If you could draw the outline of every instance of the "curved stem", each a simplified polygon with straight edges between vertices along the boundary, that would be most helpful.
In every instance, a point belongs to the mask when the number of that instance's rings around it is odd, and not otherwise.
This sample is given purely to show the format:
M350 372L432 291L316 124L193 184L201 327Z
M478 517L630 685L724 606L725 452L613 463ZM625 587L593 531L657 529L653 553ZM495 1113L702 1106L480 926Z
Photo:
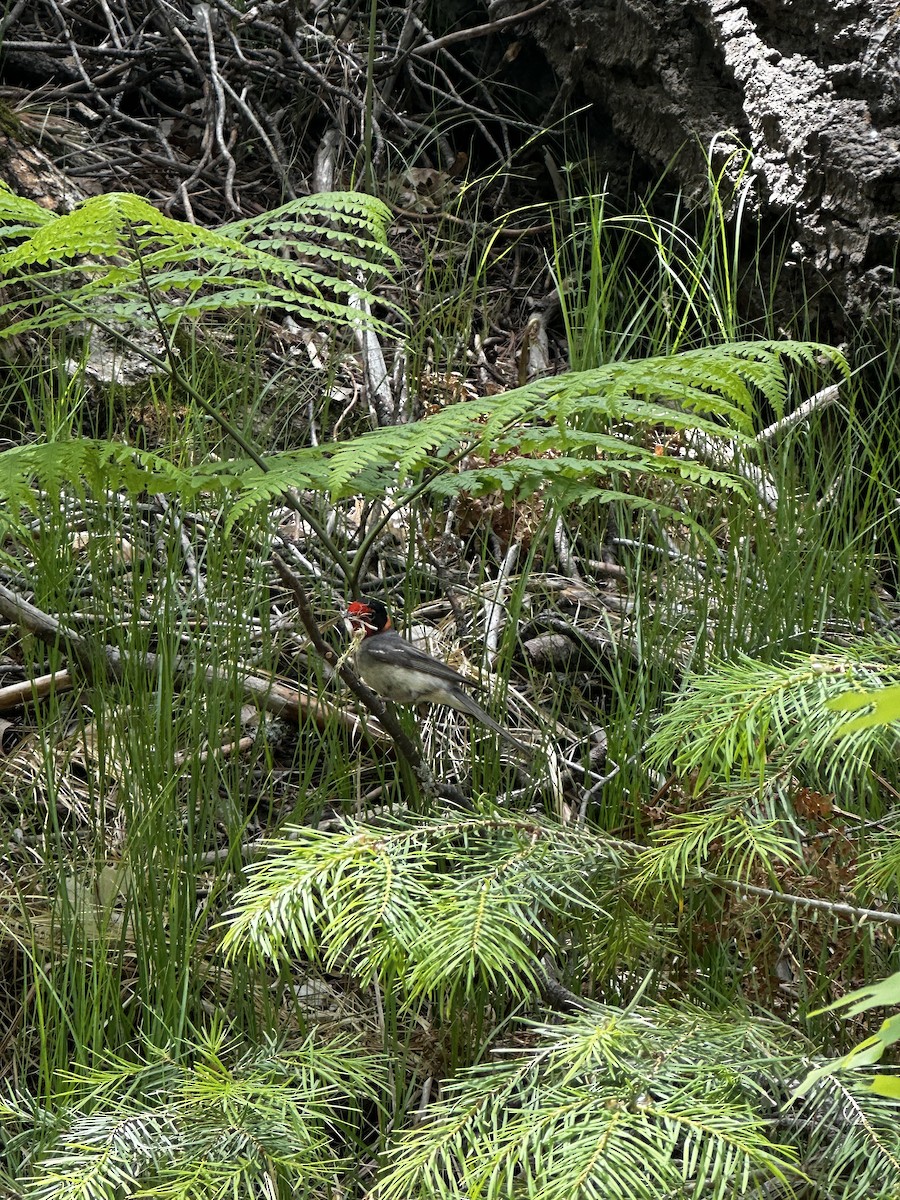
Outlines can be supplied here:
M387 524L400 512L426 491L436 477L444 472L436 472L427 479L414 486L402 499L389 507L365 535L351 561L346 578L351 595L357 595L360 575L374 543ZM454 464L448 463L444 470Z
M387 524L400 512L426 491L438 477L457 465L471 450L471 446L466 445L443 462L429 477L413 487L402 499L391 505L375 523L372 529L366 533L350 563L349 572L345 574L351 594L356 595L362 570L375 541Z

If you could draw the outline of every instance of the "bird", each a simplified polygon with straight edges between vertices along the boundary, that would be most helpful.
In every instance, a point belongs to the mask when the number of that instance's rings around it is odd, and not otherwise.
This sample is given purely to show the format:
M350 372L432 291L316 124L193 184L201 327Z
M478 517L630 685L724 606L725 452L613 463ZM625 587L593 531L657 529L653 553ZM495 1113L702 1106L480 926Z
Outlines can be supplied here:
M490 716L463 688L474 686L472 681L467 679L447 664L421 650L394 630L386 606L376 598L349 603L346 614L354 633L362 630L364 637L356 653L356 665L362 679L380 696L401 704L433 703L446 705L474 718L521 751L528 753L530 749Z

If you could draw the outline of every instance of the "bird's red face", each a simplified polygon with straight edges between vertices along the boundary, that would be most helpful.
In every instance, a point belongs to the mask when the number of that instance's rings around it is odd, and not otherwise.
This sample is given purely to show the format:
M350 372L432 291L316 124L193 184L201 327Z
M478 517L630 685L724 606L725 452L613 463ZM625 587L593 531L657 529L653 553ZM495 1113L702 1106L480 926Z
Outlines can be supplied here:
M390 619L383 604L376 600L365 600L363 601L353 601L348 605L347 614L351 627L355 631L363 631L366 637L383 632L391 627Z

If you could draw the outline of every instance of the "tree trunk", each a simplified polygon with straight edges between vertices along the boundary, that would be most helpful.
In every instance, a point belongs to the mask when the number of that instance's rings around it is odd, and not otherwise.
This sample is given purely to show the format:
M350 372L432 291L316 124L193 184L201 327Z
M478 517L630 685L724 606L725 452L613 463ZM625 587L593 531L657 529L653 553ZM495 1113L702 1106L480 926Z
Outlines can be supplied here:
M802 271L808 294L826 283L833 300L821 299L837 329L863 315L881 314L897 300L894 265L900 206L900 27L895 0L759 0L745 4L727 0L589 0L580 6L558 0L531 21L530 29L562 82L563 97L580 94L597 105L618 149L630 148L656 167L672 162L672 172L690 193L707 187L706 151L719 169L743 146L751 152L752 200L761 214L790 217L791 266Z

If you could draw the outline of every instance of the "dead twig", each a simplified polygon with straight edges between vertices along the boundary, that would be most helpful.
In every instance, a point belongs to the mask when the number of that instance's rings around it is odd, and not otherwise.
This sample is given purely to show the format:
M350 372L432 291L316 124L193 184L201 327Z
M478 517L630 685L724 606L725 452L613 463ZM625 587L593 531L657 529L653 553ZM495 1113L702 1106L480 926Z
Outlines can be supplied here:
M237 166L230 148L231 138L226 142L224 128L224 123L227 110L224 90L218 67L215 39L213 34L209 8L206 4L201 3L194 6L195 17L203 24L206 35L209 60L209 77L215 97L215 115L214 120L215 140L221 155L226 164L225 194L228 205L235 213L240 213L241 209L234 196L234 182Z
M736 894L739 899L752 896L788 905L827 912L839 917L849 917L856 920L895 926L900 926L900 912L872 909L836 901L787 893L738 880L723 877L702 867L698 872L699 877L706 883L717 885ZM610 839L609 846L638 854L645 853L647 847L627 839Z
M772 900L795 907L803 907L849 917L858 920L900 926L900 913L866 908L845 903L786 893L763 887L733 880L723 879L708 873L708 881L717 883L741 897L746 894Z
M580 583L582 578L576 563L562 518L558 517L555 523L553 537L554 548L557 554L561 572L566 577Z
M806 420L815 412L823 409L829 406L839 398L839 385L835 384L822 389L810 397L795 410L779 420L768 426L757 434L755 439L758 444L765 444L774 440L783 433Z
M500 593L505 591L507 581L511 575L517 561L522 544L516 540L510 544L500 568L493 595L486 603L487 610L483 660L485 669L490 670L497 656L501 632L507 615L507 610Z
M541 2L525 10L470 28L449 33L417 47L410 52L416 56L426 56L455 43L466 41L488 36L506 27L523 21L548 7L552 0L541 0Z

